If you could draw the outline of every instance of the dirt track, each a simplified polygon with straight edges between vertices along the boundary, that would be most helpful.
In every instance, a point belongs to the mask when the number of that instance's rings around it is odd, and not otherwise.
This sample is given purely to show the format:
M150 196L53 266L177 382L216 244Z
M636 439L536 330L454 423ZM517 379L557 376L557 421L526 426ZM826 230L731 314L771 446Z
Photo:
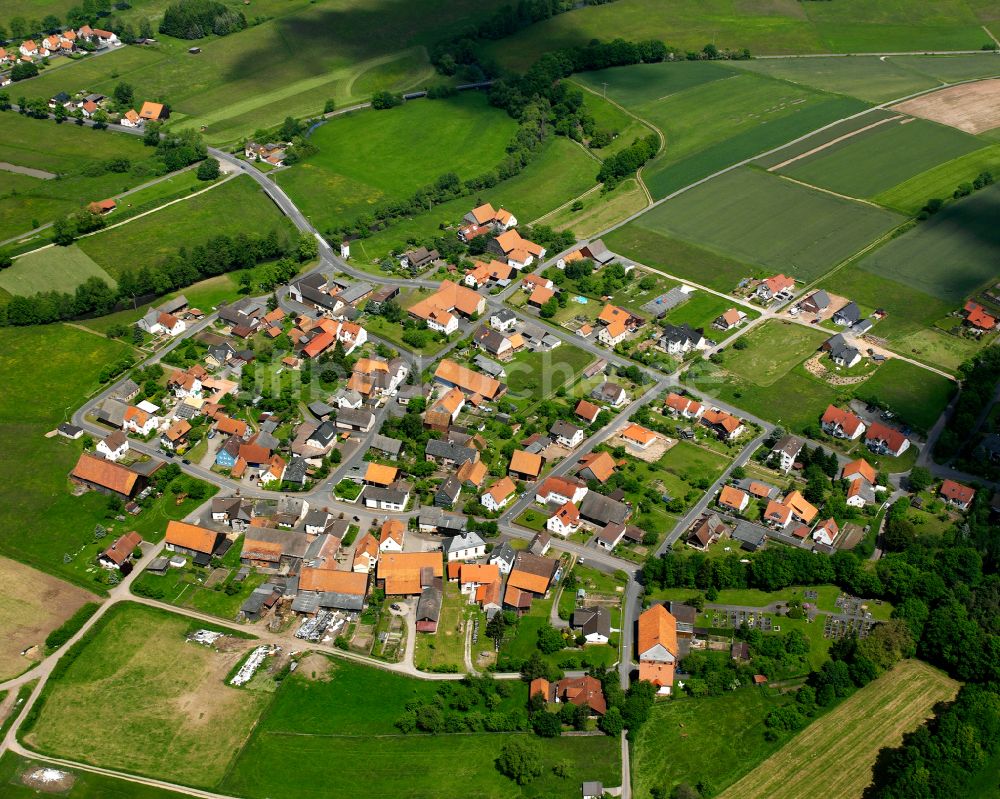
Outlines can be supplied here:
M951 87L903 102L893 106L893 110L899 111L954 127L972 134L976 134L1000 127L1000 79L990 79Z

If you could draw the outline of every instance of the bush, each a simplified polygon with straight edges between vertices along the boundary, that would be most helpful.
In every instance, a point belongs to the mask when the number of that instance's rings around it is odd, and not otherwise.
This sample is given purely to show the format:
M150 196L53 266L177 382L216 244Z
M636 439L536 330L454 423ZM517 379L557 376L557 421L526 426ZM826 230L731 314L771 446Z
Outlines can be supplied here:
M403 103L403 98L401 93L394 93L387 91L381 91L374 94L371 99L372 108L376 110L384 110L399 106Z
M199 180L206 181L214 180L220 176L220 166L217 159L209 157L202 161L197 170L197 177Z
M91 602L83 605L68 619L59 627L52 631L47 637L45 641L46 650L50 652L59 648L75 635L100 607L99 603Z

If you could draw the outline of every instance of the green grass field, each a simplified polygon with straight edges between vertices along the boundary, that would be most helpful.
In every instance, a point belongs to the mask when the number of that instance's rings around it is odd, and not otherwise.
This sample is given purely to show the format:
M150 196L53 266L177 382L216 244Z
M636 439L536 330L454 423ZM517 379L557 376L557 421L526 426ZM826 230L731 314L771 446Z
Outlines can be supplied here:
M320 230L348 222L388 200L405 198L449 171L466 180L490 170L505 157L505 146L516 128L516 122L504 112L488 105L483 93L470 92L447 100L411 102L390 111L363 111L333 119L314 131L309 141L320 151L288 170L278 173L277 181Z
M959 0L933 4L913 1L888 5L862 0L802 5L792 0L750 4L733 0L684 0L666 5L650 0L621 0L612 8L599 5L588 7L547 20L486 48L488 53L506 65L525 68L545 49L584 44L594 38L609 40L619 37L631 40L657 38L686 50L699 50L709 41L721 48L749 48L754 54L869 52L977 49L989 39L980 26L991 19L993 12L988 5L977 8Z
M92 202L115 195L148 181L156 176L152 149L143 146L140 139L129 135L80 128L70 123L59 125L47 120L30 119L12 112L0 113L0 161L41 170L59 175L58 180L46 180L5 171L0 172L0 200L5 211L0 216L0 240L14 237ZM128 158L133 165L130 171L123 173L106 172L91 176L83 173L113 158Z
M220 234L234 235L241 232L265 233L273 229L286 236L293 232L292 225L248 176L241 176L220 184L204 193L114 228L79 240L77 246L98 264L114 275L127 268L135 269L156 264L169 255L176 253L181 246L190 247Z
M958 303L980 286L996 279L996 254L1000 241L1000 227L996 223L1000 209L1000 186L994 185L958 202L949 205L936 215L866 256L857 265L862 269L954 304Z
M832 58L799 58L756 60L733 62L732 66L826 91L853 96L863 100L879 103L908 96L913 93L937 87L942 82L951 82L994 75L998 71L994 59L984 53L953 56L912 56Z
M81 443L60 437L44 438L99 387L95 377L101 365L112 361L131 351L125 344L62 324L31 328L5 328L0 331L0 372L9 387L0 401L0 448L9 462L19 464L18 473L0 487L0 553L95 591L102 590L95 584L93 560L102 544L94 540L94 525L100 523L113 532L119 526L107 516L107 498L93 491L74 498L67 476L81 453ZM160 540L168 519L184 517L200 503L189 500L177 506L171 496L166 496L129 521L127 529L136 529L146 540ZM41 360L45 368L34 368L31 381L22 379L26 365Z
M664 786L669 790L681 782L693 785L704 779L717 790L723 789L755 767L778 749L781 743L764 741L764 719L770 711L788 701L763 690L744 688L718 697L682 698L654 705L649 721L642 728L631 750L633 791L637 799L650 799L652 788Z
M790 799L820 794L831 799L851 799L860 795L871 781L871 769L881 748L898 746L904 733L913 730L931 714L935 703L953 699L960 685L941 672L919 661L907 660L859 691L790 740L777 752L721 795L722 799Z
M643 180L657 199L731 164L778 146L836 119L863 110L866 104L849 98L838 97L800 85L745 72L713 62L686 62L634 66L580 74L575 79L595 92L604 93L662 131L667 141L664 152L643 170Z
M811 280L858 251L903 221L898 215L811 189L754 169L746 168L732 171L656 207L628 225L681 240L718 253L729 259L754 265L771 273L783 272L802 280ZM640 247L625 247L621 253L646 263L648 250L640 243ZM619 231L609 239L609 246L620 247L628 241L626 233ZM723 288L734 288L730 281Z
M990 171L1000 175L1000 146L995 145L990 147L980 149L931 168L877 195L873 198L877 203L915 216L930 198L947 198L961 182L972 182L982 171Z
M239 33L220 38L209 37L197 42L202 51L197 57L187 53L190 42L161 37L153 47L124 47L107 55L51 70L24 85L26 96L47 98L59 91L74 92L85 88L110 95L117 80L126 79L135 87L137 99L165 99L172 104L175 123L204 129L212 142L234 142L258 129L280 123L288 115L303 117L320 114L328 98L342 105L368 98L375 89L404 90L438 82L428 62L426 48L499 6L498 2L479 3L457 0L444 7L432 0L404 4L370 0L323 0L314 4L298 0L281 3L265 1L261 7L233 3L250 18L263 14L270 18Z
M48 684L35 723L21 733L25 743L41 752L158 777L183 784L214 786L223 776L236 751L243 745L270 699L269 693L230 687L222 682L252 646L249 641L226 653L184 641L186 633L199 625L185 617L125 602L110 609L66 670ZM115 703L107 702L109 691L119 698Z
M731 301L707 292L696 290L685 303L668 312L663 318L667 322L677 325L686 323L696 328L702 328L708 338L719 340L726 337L727 333L712 328L712 323L723 313L734 305ZM754 319L758 314L740 306L739 308L748 314L747 322Z
M74 778L73 786L69 790L57 794L68 799L180 799L184 795L175 792L92 773L60 767L60 770L70 773ZM3 785L3 794L8 799L37 799L40 792L23 784L20 779L22 774L37 766L48 767L48 763L21 757L6 751L0 759L0 785Z
M504 381L508 386L511 399L515 400L522 398L537 400L550 396L559 388L576 380L586 366L596 359L592 354L571 345L564 343L554 350L543 352L529 352L519 353L509 362L505 366L507 376Z
M440 225L456 225L472 207L484 202L510 209L522 224L529 223L593 187L599 166L580 146L564 137L553 137L545 143L533 161L518 175L476 195L446 202L425 213L401 221L366 239L358 240L352 247L352 258L360 268L377 269L374 263L391 252L401 252L408 248L407 242L426 239L441 235Z
M835 386L809 374L801 364L819 347L828 334L795 324L770 321L746 334L748 347L742 351L729 348L723 355L721 367L703 362L695 365L688 374L698 389L732 403L760 417L799 432L816 423L828 404L843 404L856 396L864 398L875 397L888 404L900 419L920 430L929 430L947 404L953 384L945 378L903 361L891 360L876 369L867 380L853 385Z
M577 797L581 780L594 778L612 786L620 782L618 742L608 737L529 739L546 764L545 773L522 790L496 770L493 762L508 734L400 734L394 725L408 700L432 701L438 685L336 660L329 673L325 657L312 657L282 685L273 704L219 788L221 792L261 799L334 799L360 790L373 799L415 799L432 795L444 798L502 799L532 796ZM503 712L524 706L527 698L524 683L515 683L513 695L500 704ZM571 777L560 778L551 771L552 764L566 760ZM365 769L330 768L331 762L365 764Z
M925 171L938 165L983 149L982 141L957 129L935 123L907 117L897 122L887 122L778 169L779 173L813 185L853 197L872 198Z
M14 264L0 273L0 287L11 294L30 295L46 291L72 292L89 277L99 277L114 288L115 282L107 272L76 246L64 247L50 247L30 253L15 259Z

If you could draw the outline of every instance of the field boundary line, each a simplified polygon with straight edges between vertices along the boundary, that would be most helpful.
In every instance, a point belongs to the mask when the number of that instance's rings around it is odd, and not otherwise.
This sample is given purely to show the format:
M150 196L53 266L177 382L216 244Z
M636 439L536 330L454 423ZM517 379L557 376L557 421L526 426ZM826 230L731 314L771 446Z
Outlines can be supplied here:
M112 225L79 236L75 241L93 236L106 231L112 230L159 211L175 204L189 200L228 182L238 175L234 173L198 191L183 197L177 198L157 207ZM51 242L43 246L14 256L15 260L24 256L35 253L57 246Z
M580 200L598 190L605 184L599 183L581 194L565 202L559 206L547 212L543 215L529 222L528 225L534 225L539 223L556 213L571 205L578 200Z
M858 129L842 135L828 142L801 154L768 168L767 172L775 172L799 160L804 159L846 140L884 124L904 118L902 114L880 120Z
M997 46L1000 49L1000 41L990 30L984 23L981 27L983 30Z
M778 173L774 176L786 181L848 201L858 203L881 210L888 210L871 201L842 194L826 188L810 184L790 176Z

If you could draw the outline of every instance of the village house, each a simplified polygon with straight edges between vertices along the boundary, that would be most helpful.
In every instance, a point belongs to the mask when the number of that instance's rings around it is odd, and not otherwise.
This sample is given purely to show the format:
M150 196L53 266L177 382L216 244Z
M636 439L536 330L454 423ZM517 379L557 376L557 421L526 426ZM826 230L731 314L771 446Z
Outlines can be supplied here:
M800 310L814 314L819 314L825 311L830 306L831 302L829 295L824 290L818 290L800 302L799 306Z
M95 451L109 461L116 462L122 458L129 450L129 442L127 437L124 432L120 430L115 430L99 442L95 447Z
M482 496L481 502L486 509L495 513L503 509L516 495L516 486L514 482L510 477L504 476L495 481Z
M125 412L123 420L123 429L143 437L147 436L154 432L160 426L162 419L151 412L137 406L129 406Z
M434 579L440 580L443 575L442 556L440 552L417 552L401 553L385 552L379 557L377 567L377 580L387 595L419 595L425 588L434 586Z
M717 504L721 507L736 513L742 513L749 504L750 498L748 493L732 486L727 485L722 487L717 500Z
M586 496L588 489L584 482L575 478L552 475L546 478L535 493L535 501L540 504L547 505L561 505L567 502L576 505Z
M705 410L704 406L699 402L692 398L671 392L667 396L664 405L668 413L675 418L682 418L690 420L697 420L701 417Z
M410 485L400 480L386 487L376 486L368 486L364 489L360 499L366 508L400 512L404 511L409 501Z
M746 313L734 307L727 310L713 321L713 327L723 331L729 331L737 328L744 323L747 317Z
M789 300L793 297L795 282L793 278L780 274L762 281L757 287L755 293L756 297L764 302Z
M413 272L418 272L428 268L437 260L441 257L439 253L436 249L429 249L422 246L405 252L401 255L399 260L400 266Z
M591 607L580 608L574 611L571 620L571 627L579 631L587 644L608 644L612 632L610 611L604 606L600 605Z
M499 258L503 258L511 266L519 270L523 270L532 264L536 259L540 261L544 260L545 248L524 238L514 229L508 229L501 233L489 242L488 251Z
M900 431L877 422L873 422L869 427L865 436L865 443L873 453L898 457L909 448L910 440Z
M859 349L849 344L842 334L837 334L822 344L821 349L829 353L831 359L835 365L845 368L851 368L857 365L862 359L861 353Z
M489 322L490 326L499 331L506 332L516 326L518 320L516 315L509 309L504 308L492 312L489 318Z
M143 121L161 121L169 117L169 112L163 104L147 101L142 105L138 115Z
M701 517L690 530L686 539L688 545L704 551L728 534L729 529L716 513L710 513Z
M993 331L997 325L997 319L986 311L981 305L970 300L963 306L963 312L965 315L965 324L969 326L975 334L980 335L985 332Z
M434 502L435 506L450 509L456 504L460 496L462 489L462 483L453 475L448 475L441 483L438 487L435 493Z
M620 434L622 438L628 445L641 450L646 450L650 446L658 439L658 435L654 432L635 423L631 423L622 430Z
M860 309L856 302L851 301L834 313L832 317L832 321L839 326L850 327L860 321L862 317Z
M352 568L354 572L362 572L367 573L373 570L378 562L379 558L379 542L370 534L365 534L361 539L356 546Z
M308 539L299 533L274 528L251 525L245 532L240 560L241 564L269 574L294 574L299 572L309 544Z
M606 346L613 347L625 340L630 334L634 333L643 322L643 320L626 310L607 303L601 311L596 320L601 327L598 333L598 340Z
M508 284L514 270L510 265L496 260L492 260L487 263L475 260L471 269L467 271L463 279L466 286L475 289L495 283Z
M118 569L124 574L130 573L133 553L142 543L142 537L136 531L130 531L117 538L113 543L98 556L98 562L101 567L108 570Z
M866 428L861 419L851 412L829 405L821 418L821 426L824 432L834 437L852 440L859 438L864 432Z
M804 441L797 437L790 435L786 435L775 444L771 451L771 456L775 459L777 467L784 473L788 474L794 466L796 460L801 452L804 445Z
M600 402L611 405L612 407L619 408L628 404L628 396L624 388L617 383L606 381L593 389L590 396Z
M506 386L495 379L469 369L449 359L443 359L439 364L434 374L434 380L447 387L458 387L475 405L479 402L499 399L507 390Z
M602 484L607 482L616 469L617 464L612 456L606 450L596 453L591 453L581 458L578 463L579 467L578 476L586 482L595 481Z
M595 492L588 492L581 502L579 508L581 517L592 524L602 527L612 522L624 524L632 514L632 508L627 504Z
M672 325L668 324L663 327L658 343L661 349L673 356L683 356L693 351L705 348L706 344L702 329L695 329L686 323L678 325Z
M476 532L466 532L449 538L442 548L446 558L449 562L458 561L467 561L485 556L486 543Z
M639 679L653 683L661 694L670 694L674 681L674 670L679 657L679 650L677 636L677 620L661 603L650 607L639 616L636 652L639 662Z
M500 546L494 548L490 554L488 562L497 566L501 574L506 575L512 570L516 556L516 552L510 542L505 540Z
M564 502L546 522L546 529L555 534L565 537L573 534L579 530L580 522L580 515L577 507L569 502Z
M540 474L543 464L543 459L540 455L528 452L524 450L515 450L512 455L508 470L508 474L515 479L527 481L534 481Z
M562 420L558 420L550 427L549 432L557 444L572 449L578 446L583 442L585 436L583 429L569 422Z
M942 483L938 493L943 500L962 511L967 511L970 507L976 493L974 489L957 482L946 478Z
M497 232L502 232L518 225L518 221L512 213L502 208L494 209L491 204L487 203L475 208L464 216L463 219L467 225L472 225L486 227Z
M567 264L582 260L590 260L594 265L595 271L612 262L615 256L606 246L602 239L596 239L577 250L573 251L558 259L556 263L557 268L564 269Z
M831 547L839 534L839 528L835 520L832 517L822 522L818 523L812 532L812 539L818 543Z
M721 440L731 441L739 437L744 432L745 427L741 420L722 410L715 408L703 412L700 423L713 431Z
M403 551L406 530L406 526L403 521L395 519L387 519L382 525L380 529L379 542L379 549L380 553L389 552L399 552Z
M857 459L845 465L841 473L841 478L849 483L846 495L846 504L851 507L862 508L866 505L873 504L876 500L875 492L877 475L873 466L863 459Z
M193 557L196 564L207 565L213 555L217 553L226 539L224 534L199 526L183 522L172 520L168 522L165 537L165 550Z

